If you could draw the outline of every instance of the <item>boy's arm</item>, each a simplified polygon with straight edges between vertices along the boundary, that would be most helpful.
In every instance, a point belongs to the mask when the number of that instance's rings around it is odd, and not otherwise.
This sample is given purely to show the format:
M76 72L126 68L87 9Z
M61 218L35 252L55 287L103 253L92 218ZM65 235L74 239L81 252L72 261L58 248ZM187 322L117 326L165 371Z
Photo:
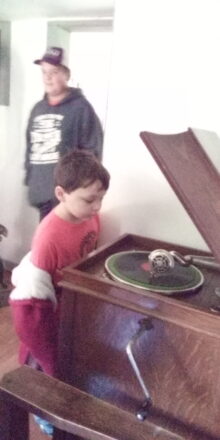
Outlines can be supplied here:
M102 159L103 143L103 131L101 123L92 106L89 102L86 101L86 105L83 108L81 113L79 117L79 143L78 147L81 149L87 149L90 151L100 160Z
M31 145L30 130L33 110L32 110L29 117L26 129L25 137L26 141L26 148L25 153L24 168L25 172L24 183L26 185L28 185L30 170L30 159L29 157L31 149Z

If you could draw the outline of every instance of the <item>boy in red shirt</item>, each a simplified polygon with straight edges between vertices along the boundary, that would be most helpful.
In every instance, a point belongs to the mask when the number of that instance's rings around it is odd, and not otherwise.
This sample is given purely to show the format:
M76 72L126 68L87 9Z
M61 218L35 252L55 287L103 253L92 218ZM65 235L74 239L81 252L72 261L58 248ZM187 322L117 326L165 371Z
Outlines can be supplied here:
M62 277L62 268L84 257L96 247L99 231L99 224L98 211L100 210L103 198L108 188L110 177L108 172L92 153L81 151L74 151L60 158L55 170L55 194L59 203L42 221L37 228L32 243L31 251L23 259L19 265L12 272L12 282L15 287L10 296L10 302L15 328L20 341L20 349L19 358L20 362L37 368L50 375L57 376L57 343L59 316L58 298L56 292L56 284Z

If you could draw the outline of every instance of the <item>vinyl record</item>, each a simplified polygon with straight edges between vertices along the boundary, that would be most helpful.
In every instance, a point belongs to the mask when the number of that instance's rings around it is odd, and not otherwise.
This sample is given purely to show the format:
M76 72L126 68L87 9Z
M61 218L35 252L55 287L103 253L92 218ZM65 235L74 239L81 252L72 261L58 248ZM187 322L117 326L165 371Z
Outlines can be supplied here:
M200 287L203 284L204 280L203 274L196 267L192 265L185 267L176 262L173 268L166 273L162 273L156 276L152 276L150 264L148 257L151 252L141 251L126 251L114 254L107 258L105 265L105 269L112 279L119 281L126 284L155 292L164 293L162 294L169 295L179 293L185 293L194 291Z

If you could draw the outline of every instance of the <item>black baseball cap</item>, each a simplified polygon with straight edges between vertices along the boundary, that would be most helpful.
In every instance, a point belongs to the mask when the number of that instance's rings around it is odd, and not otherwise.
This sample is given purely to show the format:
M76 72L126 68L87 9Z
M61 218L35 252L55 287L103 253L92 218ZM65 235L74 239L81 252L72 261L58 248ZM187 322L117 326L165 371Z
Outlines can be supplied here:
M34 61L34 63L39 65L40 64L43 62L46 62L53 65L57 66L61 65L67 67L68 69L68 64L65 58L65 50L59 47L49 47L46 52L42 57L41 59L38 59Z

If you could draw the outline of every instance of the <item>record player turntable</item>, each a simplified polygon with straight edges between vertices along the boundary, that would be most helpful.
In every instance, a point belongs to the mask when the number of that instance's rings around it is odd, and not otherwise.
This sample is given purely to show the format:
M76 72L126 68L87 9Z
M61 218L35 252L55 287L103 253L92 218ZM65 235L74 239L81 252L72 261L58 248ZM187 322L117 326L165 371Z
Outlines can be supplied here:
M140 137L151 153L209 247L209 252L130 234L126 234L111 243L105 245L77 264L65 268L62 283L62 310L63 318L60 333L59 356L63 378L76 386L132 412L139 411L145 397L147 407L146 414L157 429L164 427L188 440L216 440L220 438L219 412L220 404L220 300L219 296L220 284L220 173L209 157L204 146L196 133L191 128L182 134L161 135L144 131ZM118 260L136 251L138 258L138 265L142 278L149 274L148 286L131 285L129 277L134 277L134 273L124 274L125 280L118 279L118 274L127 264ZM181 293L177 291L175 281L174 290L161 288L161 279L169 277L173 269L173 264L186 274L184 279L188 284Z
M202 272L193 265L188 263L183 258L176 260L176 254L180 256L181 255L172 251L169 252L162 249L158 249L151 252L141 251L133 251L119 252L108 257L105 263L105 268L110 277L113 279L131 286L138 287L142 289L160 293L166 295L172 295L196 292L203 283L204 279Z
M183 256L178 252L173 250L169 251L162 249L156 249L151 252L135 250L131 250L123 252L116 253L107 258L105 262L105 269L110 278L134 287L138 287L142 289L160 293L166 295L172 295L194 293L204 284L204 275L198 267L211 269L220 271L220 264L211 256L187 255ZM218 292L218 288L216 288L215 293Z

